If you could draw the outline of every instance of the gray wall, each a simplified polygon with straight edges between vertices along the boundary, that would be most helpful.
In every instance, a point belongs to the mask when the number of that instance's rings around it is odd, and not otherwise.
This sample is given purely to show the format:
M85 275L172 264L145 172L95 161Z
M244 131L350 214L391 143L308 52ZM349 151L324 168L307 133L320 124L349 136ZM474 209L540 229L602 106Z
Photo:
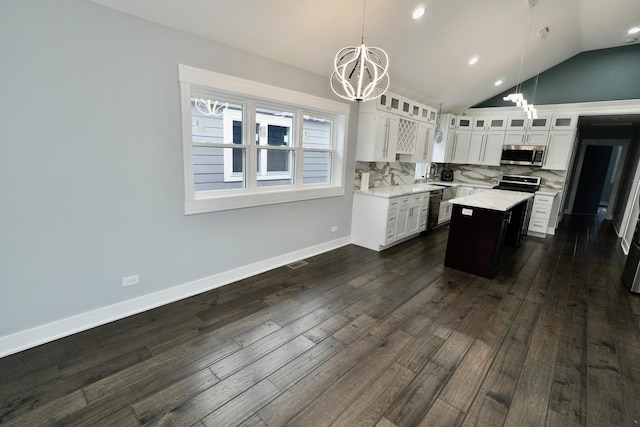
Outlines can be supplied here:
M622 47L583 52L545 71L540 74L534 104L539 105L618 100L633 99L640 99L640 43ZM510 89L473 107L473 108L514 106L513 103L504 101L503 97L513 92L515 88ZM525 98L531 101L532 97L534 78L523 82L522 89Z
M0 267L0 337L80 313L126 300L350 235L350 229L357 107L352 108L347 160L346 196L205 214L185 216L180 103L177 66L181 63L333 99L326 78L279 64L96 5L85 0L1 0L0 5ZM141 284L123 289L121 278L139 273ZM337 224L339 233L329 232Z

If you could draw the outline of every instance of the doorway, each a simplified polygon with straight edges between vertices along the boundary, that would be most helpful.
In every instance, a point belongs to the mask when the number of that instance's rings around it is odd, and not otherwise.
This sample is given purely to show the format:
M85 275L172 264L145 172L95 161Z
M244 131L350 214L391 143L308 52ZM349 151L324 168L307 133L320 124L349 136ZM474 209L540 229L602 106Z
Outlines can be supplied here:
M585 139L580 141L576 170L576 180L571 191L569 213L579 215L589 215L604 214L606 219L611 219L619 188L624 156L629 141L614 139L610 140L592 139Z
M595 215L603 203L603 192L606 182L612 181L607 175L611 162L613 146L589 145L585 148L583 161L575 196L573 208L573 214L586 215ZM605 203L608 205L608 198Z

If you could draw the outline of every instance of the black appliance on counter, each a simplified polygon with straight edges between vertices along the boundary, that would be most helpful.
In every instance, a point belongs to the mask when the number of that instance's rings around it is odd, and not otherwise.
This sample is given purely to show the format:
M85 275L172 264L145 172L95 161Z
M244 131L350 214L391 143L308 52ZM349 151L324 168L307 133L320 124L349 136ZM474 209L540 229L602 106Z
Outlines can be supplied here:
M502 175L497 185L492 188L496 189L500 189L505 190L527 192L534 193L539 190L540 186L541 178L537 177L528 176L510 175Z
M454 176L453 171L454 170L449 169L443 169L441 172L441 180L444 181L449 181L447 182L453 181Z
M539 190L541 181L540 177L512 175L502 175L497 186L492 187L495 189L533 193ZM525 215L521 232L522 235L526 234L533 206L533 199L529 199L526 206Z

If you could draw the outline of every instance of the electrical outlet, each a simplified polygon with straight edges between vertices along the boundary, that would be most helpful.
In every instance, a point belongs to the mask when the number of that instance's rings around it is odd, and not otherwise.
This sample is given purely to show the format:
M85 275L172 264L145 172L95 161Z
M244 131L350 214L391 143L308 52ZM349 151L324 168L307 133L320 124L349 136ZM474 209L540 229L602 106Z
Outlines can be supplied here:
M137 275L132 275L134 276L123 277L122 280L122 286L125 287L126 287L138 284L139 282L139 276Z
M332 226L331 228L331 232L337 232L338 228L337 226Z

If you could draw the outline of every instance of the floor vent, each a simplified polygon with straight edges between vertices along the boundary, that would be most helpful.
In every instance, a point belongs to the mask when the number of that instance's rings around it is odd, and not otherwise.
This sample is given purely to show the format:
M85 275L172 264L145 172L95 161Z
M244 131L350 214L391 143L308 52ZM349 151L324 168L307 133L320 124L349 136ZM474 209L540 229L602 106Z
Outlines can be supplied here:
M304 261L297 261L286 265L291 269L296 269L303 266L308 264L308 262Z

